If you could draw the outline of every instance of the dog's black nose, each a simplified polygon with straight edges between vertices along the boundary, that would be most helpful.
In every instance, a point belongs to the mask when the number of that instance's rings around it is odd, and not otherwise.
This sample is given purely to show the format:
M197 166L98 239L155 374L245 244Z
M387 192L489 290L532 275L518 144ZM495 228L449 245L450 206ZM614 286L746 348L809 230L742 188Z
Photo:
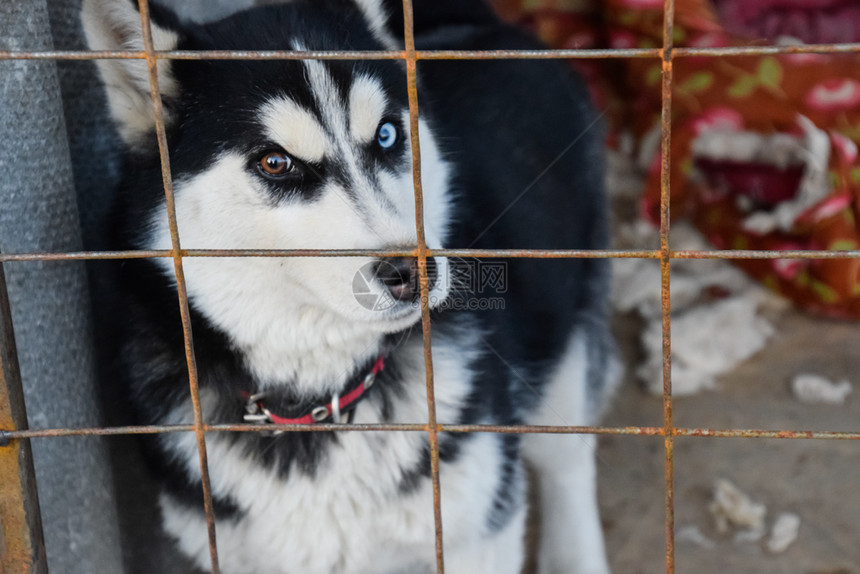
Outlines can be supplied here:
M375 277L384 284L393 298L399 301L413 300L420 295L418 262L417 258L388 258L379 260L375 272ZM427 261L427 270L430 289L436 284L437 276L437 266L434 258L430 257Z

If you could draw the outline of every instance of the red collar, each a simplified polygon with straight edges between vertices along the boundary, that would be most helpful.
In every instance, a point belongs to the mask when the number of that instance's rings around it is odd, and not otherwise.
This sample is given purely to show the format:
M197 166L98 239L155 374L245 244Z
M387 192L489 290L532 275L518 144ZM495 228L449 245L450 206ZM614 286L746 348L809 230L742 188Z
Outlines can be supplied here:
M295 418L288 418L280 416L270 411L264 404L267 393L263 392L252 394L242 391L242 396L246 399L244 421L254 423L290 424L295 425L321 423L333 417L334 422L340 422L340 417L353 409L364 394L373 384L378 373L384 369L384 356L380 354L369 372L354 386L342 395L335 393L329 401L313 407L304 414Z

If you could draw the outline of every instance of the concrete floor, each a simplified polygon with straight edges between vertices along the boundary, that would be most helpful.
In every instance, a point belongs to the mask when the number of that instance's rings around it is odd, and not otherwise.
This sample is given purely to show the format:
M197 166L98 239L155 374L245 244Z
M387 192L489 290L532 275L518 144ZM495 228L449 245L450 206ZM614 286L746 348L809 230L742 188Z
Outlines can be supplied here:
M680 539L675 546L676 573L685 574L860 574L860 441L678 437L675 447L675 530L694 525L716 544L710 550ZM860 431L860 388L841 406L809 405L795 400L788 385L794 374L808 371L838 380L845 378L860 387L860 325L812 318L790 310L773 321L778 333L765 350L721 379L719 389L675 400L675 426L688 427ZM614 574L665 573L665 505L664 450L662 437L604 436L599 443L600 498L609 555ZM735 545L729 535L718 535L708 508L716 478L728 478L755 501L766 504L768 529L779 512L795 512L802 520L797 541L782 554L769 554L760 543ZM642 391L633 379L626 381L604 423L608 426L642 425L662 426L662 400ZM631 321L621 320L619 336L629 363L636 359L635 328Z

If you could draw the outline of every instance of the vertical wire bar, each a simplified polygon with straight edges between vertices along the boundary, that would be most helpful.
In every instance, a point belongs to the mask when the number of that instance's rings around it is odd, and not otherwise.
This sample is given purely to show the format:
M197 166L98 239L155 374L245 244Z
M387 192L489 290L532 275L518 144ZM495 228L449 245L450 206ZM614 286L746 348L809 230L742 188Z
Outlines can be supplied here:
M194 429L199 453L205 517L207 524L212 574L220 574L216 541L215 518L211 492L202 408L200 403L197 366L194 351L192 329L176 214L171 172L164 120L164 110L158 83L157 61L153 44L148 0L139 0L139 5L146 59L149 73L150 90L154 108L156 129L169 226L179 302L194 418Z
M671 372L671 309L670 276L671 253L669 244L670 216L671 124L672 100L674 11L674 0L665 0L662 59L661 132L661 197L660 230L661 301L662 325L664 441L665 449L665 502L666 570L667 574L673 574L675 569L674 558L674 432Z
M0 574L47 574L47 563L35 475L29 439L6 439L0 430ZM22 430L27 428L27 420L13 328L11 312L3 269L0 264L0 429L10 430Z
M403 0L404 16L404 33L411 135L417 240L417 255L418 261L421 311L426 377L426 387L428 406L428 435L430 446L431 479L433 493L437 574L444 574L444 561L441 504L441 491L439 473L439 451L434 384L434 379L431 346L431 329L429 309L429 283L427 269L428 249L426 243L424 226L423 189L421 179L421 168L417 79L417 60L414 37L414 16L412 0Z

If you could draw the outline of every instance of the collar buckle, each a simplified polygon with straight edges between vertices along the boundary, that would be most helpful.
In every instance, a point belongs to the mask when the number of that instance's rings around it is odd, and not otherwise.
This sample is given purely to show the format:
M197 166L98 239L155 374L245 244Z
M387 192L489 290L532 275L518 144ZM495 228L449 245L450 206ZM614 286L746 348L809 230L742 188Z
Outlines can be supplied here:
M326 406L321 405L316 407L312 410L311 415L315 422L321 422L329 417L329 412Z
M363 385L365 390L369 389L374 383L376 378L377 373L372 371L366 375L363 381Z
M250 423L272 423L271 413L268 410L261 406L261 401L266 395L265 391L260 393L252 394L247 398L245 406L245 413L243 416L243 421Z

